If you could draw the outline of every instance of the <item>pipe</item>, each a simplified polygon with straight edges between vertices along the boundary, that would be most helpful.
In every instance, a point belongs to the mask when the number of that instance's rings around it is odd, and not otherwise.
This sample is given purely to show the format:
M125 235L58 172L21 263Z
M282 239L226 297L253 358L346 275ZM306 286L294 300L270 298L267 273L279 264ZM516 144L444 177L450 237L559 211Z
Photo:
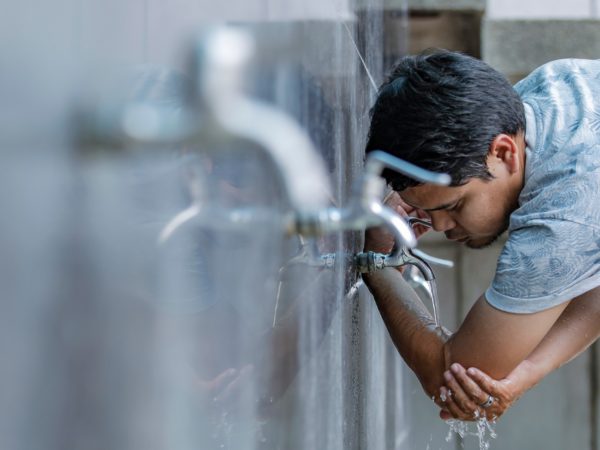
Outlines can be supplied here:
M374 175L380 175L385 167L392 169L418 181L425 183L430 183L445 186L449 185L451 181L451 177L447 174L442 174L429 171L394 156L381 150L376 150L369 153L365 167L365 172Z

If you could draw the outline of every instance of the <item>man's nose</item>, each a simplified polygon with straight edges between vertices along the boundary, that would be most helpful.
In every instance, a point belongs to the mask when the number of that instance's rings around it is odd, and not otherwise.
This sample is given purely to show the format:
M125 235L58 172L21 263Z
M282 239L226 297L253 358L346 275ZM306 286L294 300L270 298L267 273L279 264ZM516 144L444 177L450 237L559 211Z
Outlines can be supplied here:
M455 222L446 211L434 211L430 213L432 227L435 231L440 232L444 232L455 228L456 224Z

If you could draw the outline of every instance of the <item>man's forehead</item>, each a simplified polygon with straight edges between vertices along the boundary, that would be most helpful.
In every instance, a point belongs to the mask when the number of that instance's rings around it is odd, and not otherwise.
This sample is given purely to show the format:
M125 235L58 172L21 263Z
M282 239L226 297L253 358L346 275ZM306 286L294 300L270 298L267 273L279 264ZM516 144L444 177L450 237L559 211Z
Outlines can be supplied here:
M460 192L455 188L442 186L438 186L430 184L424 184L417 186L408 188L398 193L403 201L409 205L416 208L426 210L432 210L443 209L450 206L460 198Z

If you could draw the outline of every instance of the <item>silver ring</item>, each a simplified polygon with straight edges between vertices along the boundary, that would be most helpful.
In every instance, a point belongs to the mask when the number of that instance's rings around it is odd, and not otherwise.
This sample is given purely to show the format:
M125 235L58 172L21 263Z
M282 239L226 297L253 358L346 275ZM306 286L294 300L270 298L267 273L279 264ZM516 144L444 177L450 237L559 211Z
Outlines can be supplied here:
M483 403L479 406L485 409L491 406L494 402L494 397L491 395L489 395L487 400Z

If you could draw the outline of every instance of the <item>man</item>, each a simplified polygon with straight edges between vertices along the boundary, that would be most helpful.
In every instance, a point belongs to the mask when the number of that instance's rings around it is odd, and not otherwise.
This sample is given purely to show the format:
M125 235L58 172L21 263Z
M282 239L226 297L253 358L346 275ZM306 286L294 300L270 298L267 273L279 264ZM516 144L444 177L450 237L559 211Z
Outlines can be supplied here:
M431 54L405 57L396 66L381 88L374 107L366 152L382 150L427 169L452 175L451 187L421 184L389 170L383 174L400 197L392 204L400 213L430 215L433 229L471 248L484 248L505 231L509 232L491 286L481 295L455 334L436 329L430 316L397 270L386 269L364 276L395 345L430 397L443 408L441 416L472 420L477 411L490 418L499 416L525 391L551 371L573 358L600 336L600 136L600 61L560 60L542 66L513 88L500 73L478 60L458 53L442 51ZM365 250L387 252L390 246L377 231L366 234Z

